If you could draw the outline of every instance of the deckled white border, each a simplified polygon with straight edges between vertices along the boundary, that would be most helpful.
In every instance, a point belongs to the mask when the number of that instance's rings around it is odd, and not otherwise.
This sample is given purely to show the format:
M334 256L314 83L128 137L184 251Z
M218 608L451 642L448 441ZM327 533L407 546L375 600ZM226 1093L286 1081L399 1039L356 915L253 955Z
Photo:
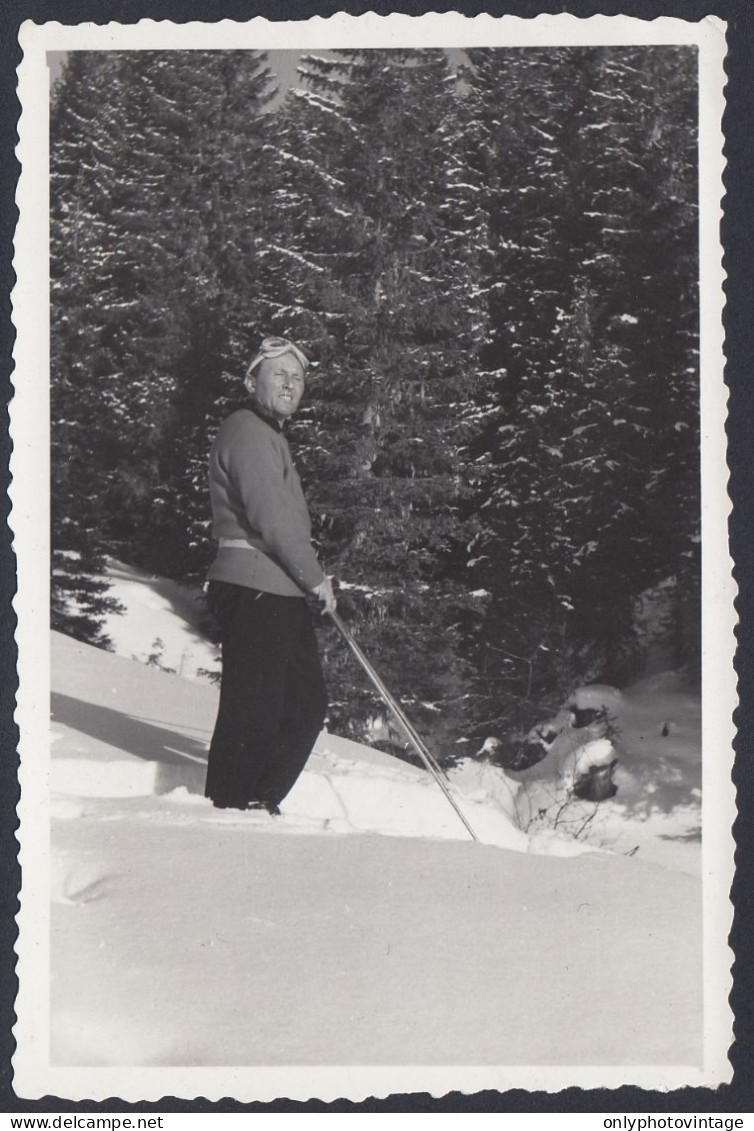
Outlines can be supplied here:
M727 545L728 500L724 426L726 411L722 342L723 275L719 237L723 168L721 122L723 108L725 25L714 16L695 23L664 17L646 21L624 16L578 18L566 15L541 15L534 19L446 14L378 16L371 14L272 23L264 19L181 24L143 20L136 24L22 25L20 41L25 56L19 70L21 176L17 196L20 211L14 264L18 281L12 297L17 335L11 429L14 443L11 523L19 565L17 598L20 685L17 716L21 734L21 897L15 1071L15 1090L22 1097L157 1099L165 1095L267 1101L280 1097L357 1100L419 1090L439 1097L450 1091L615 1087L627 1084L663 1089L720 1084L732 1076L726 1052L733 1035L729 1005L731 955L725 942L730 927L735 799L730 777L735 705L733 583ZM684 44L700 47L702 468L703 472L703 830L705 978L705 1063L702 1071L685 1067L490 1067L64 1068L49 1065L49 618L49 532L48 149L49 79L46 51L82 49L317 49L353 46L384 47L554 46Z

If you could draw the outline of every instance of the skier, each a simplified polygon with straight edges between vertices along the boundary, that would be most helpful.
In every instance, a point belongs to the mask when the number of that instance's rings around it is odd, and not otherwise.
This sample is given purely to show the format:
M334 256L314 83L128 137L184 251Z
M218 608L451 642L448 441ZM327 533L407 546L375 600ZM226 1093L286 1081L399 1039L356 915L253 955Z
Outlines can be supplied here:
M296 412L303 396L309 359L300 347L285 338L266 337L249 364L244 383L251 400L225 420L212 447L209 476L214 535L219 548L209 572L208 603L221 628L222 668L220 703L209 754L205 794L219 808L262 809L274 814L302 771L324 721L328 701L307 594L315 594L327 613L335 610L333 591L310 542L311 526L305 499L282 428Z

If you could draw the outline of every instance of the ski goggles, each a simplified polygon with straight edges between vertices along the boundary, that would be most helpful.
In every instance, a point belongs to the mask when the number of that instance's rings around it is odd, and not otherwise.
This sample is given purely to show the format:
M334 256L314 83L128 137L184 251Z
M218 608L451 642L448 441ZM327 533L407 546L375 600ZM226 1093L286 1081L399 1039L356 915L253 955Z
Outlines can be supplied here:
M262 341L258 350L247 367L246 376L248 377L263 360L276 358L290 352L297 358L305 373L310 364L309 359L299 347L289 340L281 337L266 337Z

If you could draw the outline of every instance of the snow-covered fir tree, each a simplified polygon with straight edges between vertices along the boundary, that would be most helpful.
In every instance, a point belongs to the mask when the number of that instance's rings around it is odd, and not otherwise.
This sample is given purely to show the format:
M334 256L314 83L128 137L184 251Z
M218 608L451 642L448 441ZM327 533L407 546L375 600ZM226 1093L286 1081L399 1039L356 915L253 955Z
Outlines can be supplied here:
M102 426L113 399L107 378L111 368L103 357L103 320L91 313L101 305L95 301L97 272L110 247L100 203L108 199L111 168L107 155L112 127L100 110L115 93L117 68L111 55L74 52L69 59L51 114L51 332L52 604L52 625L93 642L103 642L102 619L116 604L106 596L107 585L100 577L106 544L103 534L103 481L110 463L109 430Z
M697 430L694 52L683 48L566 48L469 51L466 156L489 219L490 242L481 289L489 314L490 333L482 356L489 393L484 435L476 448L485 528L475 544L475 576L493 595L479 668L488 682L489 702L510 720L517 705L588 677L626 678L633 602L643 588L676 572L693 543L697 518Z
M327 57L304 56L300 66L304 88L292 92L281 116L276 151L280 165L277 268L284 277L278 328L301 334L319 349L321 375L310 380L309 407L292 433L301 443L301 463L326 563L350 588L342 590L341 606L388 683L399 689L419 721L439 737L438 717L450 734L461 734L470 672L464 653L464 633L481 615L480 601L471 594L464 565L468 534L463 510L468 488L463 449L470 431L466 415L472 399L480 318L473 296L478 219L474 193L458 161L457 85L444 51L343 51ZM329 652L340 706L338 725L362 720L371 708L371 693L354 691L353 671L336 640Z
M57 556L58 615L71 629L89 637L96 628L99 594L85 595L80 567L97 570L97 554L106 550L172 574L198 568L207 556L205 478L207 438L219 414L250 325L256 329L253 278L264 191L260 154L266 125L263 111L274 89L264 55L254 52L73 52L58 90L52 130L52 302L53 542ZM66 594L72 585L88 619L70 621Z

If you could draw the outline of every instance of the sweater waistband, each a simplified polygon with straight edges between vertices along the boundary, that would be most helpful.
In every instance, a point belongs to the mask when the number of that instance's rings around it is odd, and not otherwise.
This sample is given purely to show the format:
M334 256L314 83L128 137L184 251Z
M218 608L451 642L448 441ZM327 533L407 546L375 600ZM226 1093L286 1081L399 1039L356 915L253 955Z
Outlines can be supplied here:
M246 539L221 537L218 541L219 546L222 548L243 548L251 550L256 548Z

